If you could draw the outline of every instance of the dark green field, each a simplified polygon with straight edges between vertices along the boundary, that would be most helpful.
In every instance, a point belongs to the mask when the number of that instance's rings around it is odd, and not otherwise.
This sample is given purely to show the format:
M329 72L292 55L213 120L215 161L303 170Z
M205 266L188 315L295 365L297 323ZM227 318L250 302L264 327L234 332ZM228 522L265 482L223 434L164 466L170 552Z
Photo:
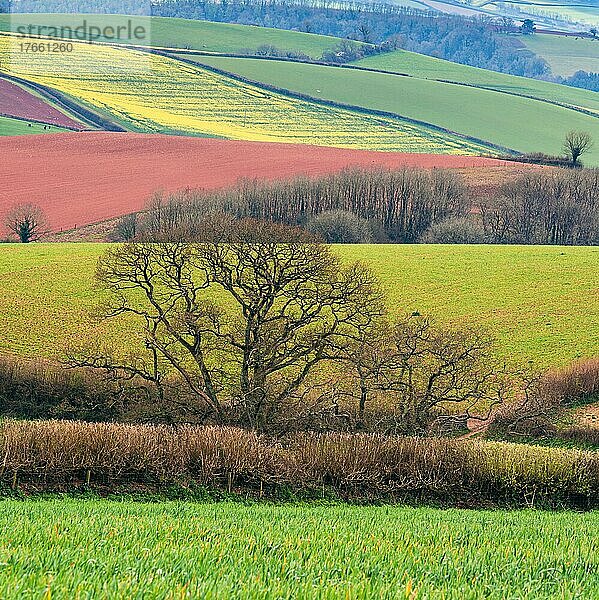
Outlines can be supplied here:
M483 89L441 82L418 77L401 77L397 75L281 61L213 56L195 57L198 62L240 75L249 79L315 97L371 109L390 112L436 125L450 130L522 152L540 151L559 155L565 134L571 130L587 130L595 139L599 139L599 100L594 93L548 84L548 90L542 87L521 91L521 78L508 78L516 89L515 94L529 92L542 100L496 91L509 88L501 78L487 80L496 89ZM588 110L597 111L597 116L591 115L543 101L552 97L573 106L583 106ZM599 164L599 145L585 156L587 164ZM456 79L461 76L459 64L446 76ZM466 80L474 78L466 68ZM445 61L438 61L445 68Z

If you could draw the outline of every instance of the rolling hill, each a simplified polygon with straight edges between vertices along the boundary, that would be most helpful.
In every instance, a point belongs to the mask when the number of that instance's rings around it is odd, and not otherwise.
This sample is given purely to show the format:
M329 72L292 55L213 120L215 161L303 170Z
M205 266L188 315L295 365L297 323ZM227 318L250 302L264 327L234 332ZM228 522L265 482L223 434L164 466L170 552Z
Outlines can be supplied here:
M87 127L81 122L76 120L45 99L22 87L6 79L0 78L0 115L45 123L59 127L77 130L81 130Z
M271 45L283 50L301 52L313 58L319 58L324 51L332 48L339 42L338 38L313 34L262 27L171 18L115 15L71 14L18 14L0 15L0 31L9 32L17 32L20 28L32 26L37 34L39 27L65 28L64 37L76 39L77 32L71 34L67 28L74 29L86 22L88 27L99 27L103 30L107 27L127 26L118 42L145 46L153 46L197 49L212 52L226 53L251 52L264 45ZM116 42L100 32L95 41L104 42ZM132 33L138 26L145 32L137 36ZM47 29L40 34L49 34Z
M576 358L593 356L599 343L599 305L596 301L599 278L597 264L599 249L591 247L394 245L336 246L341 256L348 260L362 260L371 266L381 279L392 311L399 315L416 311L447 323L473 323L489 328L497 339L499 353L507 359L525 364L530 358L536 366L549 367L564 366ZM91 324L88 312L98 300L98 292L93 286L93 275L97 260L106 246L98 244L63 244L5 245L0 253L0 311L3 316L0 326L0 346L5 352L39 358L58 358L68 344L97 337L121 347L127 338L114 321Z
M53 231L66 230L105 220L142 209L151 195L158 191L171 192L186 188L201 188L210 189L232 185L240 178L282 179L298 175L321 175L351 166L393 168L408 166L453 168L468 172L474 186L480 181L486 185L505 175L514 177L519 169L530 169L510 162L508 167L501 161L473 157L387 153L308 146L155 135L90 132L84 134L72 133L56 136L0 140L0 153L4 158L0 166L0 216L13 204L29 202L33 197L44 210Z
M537 34L525 37L522 40L529 49L547 61L555 75L568 76L579 70L584 70L588 72L599 72L599 40L550 35Z
M521 95L591 111L599 116L599 95L594 92L530 78L516 76L456 63L424 55L402 50L369 57L353 63L357 66L409 75L420 78L453 82L469 86L474 86L516 95ZM547 36L558 40L565 39L558 36ZM599 52L599 40L595 46Z
M0 136L16 136L36 134L54 133L67 131L66 129L52 125L45 125L42 123L7 117L0 115Z
M245 140L297 143L376 150L449 154L483 154L492 152L493 146L482 140L469 138L440 127L394 115L379 114L296 97L244 83L203 68L159 55L104 45L74 43L72 51L67 53L30 55L18 52L18 38L0 35L0 59L4 58L5 68L10 74L50 87L102 112L129 130L159 133L181 133Z
M246 78L303 94L377 110L393 112L409 118L423 121L467 135L490 141L498 145L524 152L540 151L551 154L559 154L565 134L570 130L587 130L595 139L599 139L599 99L595 93L575 90L570 94L570 88L558 85L550 86L547 94L570 100L569 104L582 108L583 112L558 105L541 96L545 89L542 85L535 92L540 99L519 96L523 92L506 93L506 80L499 78L495 81L496 89L484 89L467 85L458 85L417 77L404 77L392 74L301 63L293 63L252 58L235 58L216 56L198 56L196 61ZM587 164L599 164L599 146L586 156ZM470 73L466 67L466 77L494 78L477 69ZM519 78L509 79L518 90L525 84ZM459 67L452 67L454 75L459 75Z

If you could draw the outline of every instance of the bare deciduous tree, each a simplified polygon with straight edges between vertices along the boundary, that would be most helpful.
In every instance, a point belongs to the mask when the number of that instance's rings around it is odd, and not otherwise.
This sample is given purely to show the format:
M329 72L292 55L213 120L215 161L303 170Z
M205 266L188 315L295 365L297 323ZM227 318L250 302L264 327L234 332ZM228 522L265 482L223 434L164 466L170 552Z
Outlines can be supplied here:
M578 131L570 131L566 136L563 147L563 150L571 163L572 167L576 167L579 166L579 160L582 155L592 149L593 145L593 140L588 132Z
M530 173L502 186L499 197L481 203L480 208L482 221L486 236L494 243L593 245L599 243L599 169L562 169L551 172Z
M5 224L8 229L17 236L22 243L29 243L37 240L47 232L47 223L45 215L40 207L30 203L16 205L10 209L5 218Z
M258 429L272 428L299 409L298 405L315 401L311 391L316 389L312 376L323 361L335 360L351 341L362 336L382 312L381 296L376 281L368 269L360 264L342 265L326 245L306 242L305 233L282 225L262 224L261 229L243 222L233 224L234 230L227 233L227 243L212 241L196 244L174 242L130 243L108 251L99 264L97 278L110 293L110 300L103 310L104 318L127 317L143 328L143 353L136 351L134 359L118 360L96 350L81 351L71 355L70 366L99 368L112 376L151 381L164 393L173 381L177 389L184 388L206 418L220 423L240 422ZM248 241L248 227L253 227L255 240ZM287 243L278 243L283 235L283 229Z
M487 419L493 407L505 401L512 388L504 365L494 358L492 341L485 335L474 329L452 330L436 326L428 319L421 317L408 317L395 325L379 326L374 336L370 331L368 336L349 347L345 357L355 370L357 382L354 389L359 390L359 420L363 421L367 404L382 403L392 409L395 430L405 433L422 433L435 417L463 422L470 418Z
M137 213L131 213L120 218L117 222L112 233L112 239L119 242L130 241L136 238L138 231L138 217Z

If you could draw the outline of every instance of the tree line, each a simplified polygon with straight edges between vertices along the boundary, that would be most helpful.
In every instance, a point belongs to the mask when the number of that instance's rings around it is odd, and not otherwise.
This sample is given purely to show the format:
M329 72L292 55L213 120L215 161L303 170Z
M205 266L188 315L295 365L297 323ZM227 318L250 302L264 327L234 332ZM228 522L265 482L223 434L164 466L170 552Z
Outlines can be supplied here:
M459 176L450 171L404 168L395 171L350 169L313 179L303 176L284 181L267 182L256 180L243 180L233 187L217 191L188 190L168 196L158 195L151 199L147 210L140 218L135 231L148 239L172 239L173 235L182 239L196 240L210 234L215 216L224 215L238 219L249 218L311 228L313 220L325 213L339 211L353 216L354 221L367 221L371 240L415 243L432 223L457 214L461 215L468 212L469 204L465 186ZM124 227L130 224L130 218L125 220ZM357 239L350 241L359 242L368 240Z
M135 240L152 241L176 240L197 241L214 240L241 220L253 219L255 223L274 222L299 227L326 243L485 243L520 244L599 245L599 169L555 169L531 172L501 186L489 198L472 198L461 176L451 171L408 169L396 171L352 169L314 179L300 176L290 180L269 182L244 179L232 188L217 191L187 190L169 195L156 194L149 202L145 211L124 217L114 226L113 239L117 241ZM249 240L253 236L251 227L245 230Z
M522 76L541 77L549 74L548 64L524 48L513 43L513 39L499 34L497 26L492 20L434 13L377 3L312 1L252 0L225 2L214 0L166 0L151 3L151 15L252 25L321 34L388 47L398 47L464 64ZM99 8L96 3L85 0L58 0L52 3L23 0L13 4L13 10L21 12L91 12L139 14L139 4L118 0L108 0ZM338 58L338 50L331 48L321 59ZM294 55L296 49L285 48L278 51Z
M599 245L599 168L587 170L564 170L527 174L516 181L503 186L498 198L480 204L483 229L489 240L494 243L553 244L566 245Z

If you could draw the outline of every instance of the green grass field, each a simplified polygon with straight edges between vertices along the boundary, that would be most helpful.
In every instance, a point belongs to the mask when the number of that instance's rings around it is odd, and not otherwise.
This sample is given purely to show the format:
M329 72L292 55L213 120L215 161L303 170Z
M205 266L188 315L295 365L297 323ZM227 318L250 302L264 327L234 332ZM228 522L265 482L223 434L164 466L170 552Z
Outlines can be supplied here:
M145 503L63 499L38 501L2 501L0 515L0 596L5 600L28 598L111 598L116 599L201 598L317 598L500 599L594 598L599 585L599 514L441 510L424 508L291 505L198 504L181 502Z
M552 367L564 365L577 358L596 356L599 348L599 305L597 301L599 248L586 247L385 245L340 246L335 249L347 260L365 260L380 277L386 290L390 309L398 316L416 311L448 323L480 323L497 337L499 352L509 360L521 363L532 359L537 366ZM90 325L87 315L98 299L98 291L94 289L93 272L103 246L96 244L38 244L26 246L16 244L0 246L0 312L3 316L0 325L0 352L33 357L61 358L64 348L95 337L123 346L123 336L114 323Z
M456 132L488 141L498 145L524 152L540 151L559 155L565 134L571 130L587 130L595 139L599 139L599 118L547 103L484 89L449 84L426 79L402 77L385 73L377 73L317 65L255 59L210 56L197 58L198 62L238 74L250 79L312 96L372 109L387 111L440 126ZM586 156L586 164L599 165L599 145ZM599 111L599 105L593 93L589 92L589 105ZM588 96L574 93L572 97Z
M0 136L7 136L33 134L48 133L54 133L62 131L66 131L66 129L50 125L43 126L45 125L35 122L31 122L0 116Z
M283 50L295 50L300 51L314 58L320 57L324 51L333 47L339 42L337 38L306 33L259 27L170 18L117 16L112 15L42 14L14 14L0 16L0 31L10 31L17 32L19 27L28 27L40 25L50 27L74 27L81 26L85 20L89 26L99 26L103 29L109 26L127 25L129 18L133 28L142 27L145 31L143 38L121 38L121 43L133 43L139 45L197 49L211 52L236 53L246 50L253 51L262 45L272 45ZM101 35L96 41L115 41ZM45 30L40 33L49 33Z
M520 77L460 64L408 51L399 50L394 52L368 57L354 63L359 66L406 74L421 78L443 80L478 86L507 93L524 95L594 111L599 115L599 95L590 91L524 77ZM599 53L599 41L596 45Z
M524 37L521 39L529 49L547 61L555 75L568 76L579 70L584 70L590 72L599 72L599 40L581 39L558 36L538 34Z

